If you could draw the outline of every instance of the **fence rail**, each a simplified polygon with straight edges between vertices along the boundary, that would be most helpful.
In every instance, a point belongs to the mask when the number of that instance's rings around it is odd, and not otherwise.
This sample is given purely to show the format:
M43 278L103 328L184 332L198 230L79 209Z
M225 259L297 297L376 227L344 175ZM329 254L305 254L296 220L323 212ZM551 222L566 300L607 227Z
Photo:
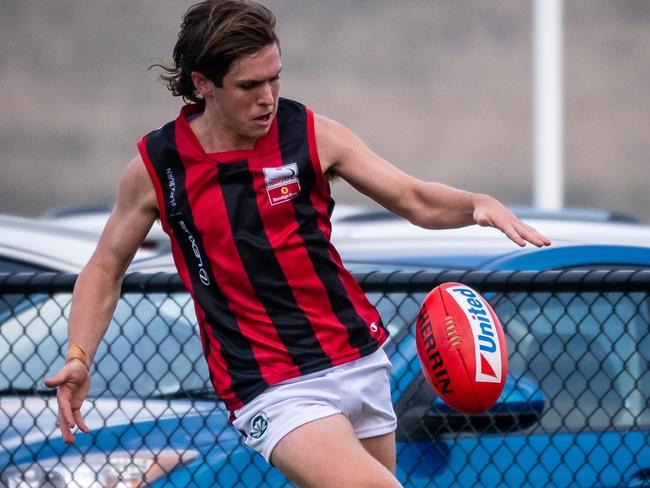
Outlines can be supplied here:
M650 291L650 270L614 269L586 269L588 270L512 271L479 271L449 270L437 272L424 271L408 272L381 272L353 273L366 292L425 292L444 282L461 282L482 291ZM77 278L77 274L47 273L0 273L0 294L9 293L34 293L71 291ZM145 292L175 292L186 291L178 274L164 273L149 274L132 273L125 276L122 287L122 293Z
M480 271L366 273L355 276L381 314L393 337L385 348L394 366L391 375L394 403L399 421L397 433L398 477L405 486L650 486L650 270L589 269L564 271ZM149 486L290 486L286 480L245 446L227 420L227 413L211 391L191 301L177 274L126 275L115 317L97 353L93 370L93 383L83 411L92 433L79 436L75 446L63 445L56 427L56 400L41 380L61 367L67 346L67 318L76 275L44 273L0 275L0 487L107 487L136 486L143 481ZM482 415L461 415L445 407L424 382L415 353L413 327L420 302L434 286L449 281L462 282L482 292L489 299L504 325L509 351L509 374L505 391L493 409Z

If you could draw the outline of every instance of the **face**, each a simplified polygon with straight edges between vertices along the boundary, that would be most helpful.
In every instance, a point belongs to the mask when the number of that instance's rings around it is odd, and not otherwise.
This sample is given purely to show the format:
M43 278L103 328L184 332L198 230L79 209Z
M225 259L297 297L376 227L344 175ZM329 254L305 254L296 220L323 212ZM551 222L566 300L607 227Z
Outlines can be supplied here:
M206 101L206 113L210 113L221 129L239 142L253 141L265 135L269 130L277 109L280 84L279 78L282 67L280 54L276 43L266 47L254 55L240 58L233 63L230 69L223 79L222 87L218 87L206 79L204 86L198 83L197 88L203 95Z

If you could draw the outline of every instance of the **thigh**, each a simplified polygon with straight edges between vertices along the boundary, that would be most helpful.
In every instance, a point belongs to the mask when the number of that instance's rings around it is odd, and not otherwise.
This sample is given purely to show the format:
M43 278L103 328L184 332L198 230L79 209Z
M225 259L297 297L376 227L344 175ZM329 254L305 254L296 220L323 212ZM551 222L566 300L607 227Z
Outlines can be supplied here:
M397 487L401 486L388 469L368 452L357 438L349 421L342 414L336 414L300 426L285 436L275 447L271 454L271 462L291 480L302 487L314 487L321 488L349 486L360 487Z
M388 469L391 473L395 474L396 470L396 448L395 433L392 432L387 434L383 435L360 439L362 445L368 453Z

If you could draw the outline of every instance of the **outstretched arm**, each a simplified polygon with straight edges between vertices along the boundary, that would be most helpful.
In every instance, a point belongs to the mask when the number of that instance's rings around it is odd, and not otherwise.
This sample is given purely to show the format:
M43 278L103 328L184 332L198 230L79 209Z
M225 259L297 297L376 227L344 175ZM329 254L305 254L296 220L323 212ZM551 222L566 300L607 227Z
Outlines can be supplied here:
M157 216L155 191L140 155L128 165L121 178L116 205L106 225L94 254L79 275L74 289L68 327L68 344L78 346L71 349L79 359L67 360L63 368L45 382L45 386L58 388L59 423L64 442L75 443L71 430L75 425L85 432L89 432L79 411L90 386L89 367L109 324L119 298L123 275L140 245L146 236Z
M322 171L340 176L354 187L391 211L421 227L435 229L462 227L475 224L497 228L518 245L523 246L528 242L540 247L550 245L550 241L535 229L523 222L497 200L487 195L468 192L435 182L424 182L403 172L373 152L362 140L341 124L321 116L315 115L316 139Z

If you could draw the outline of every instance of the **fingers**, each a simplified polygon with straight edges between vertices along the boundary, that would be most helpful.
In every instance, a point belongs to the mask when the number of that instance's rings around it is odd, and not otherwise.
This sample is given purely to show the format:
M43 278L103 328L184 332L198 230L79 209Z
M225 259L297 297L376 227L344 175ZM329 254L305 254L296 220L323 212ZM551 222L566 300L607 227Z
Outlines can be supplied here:
M75 440L74 436L71 432L72 427L66 422L63 415L61 410L59 410L59 426L64 443L69 444L74 444Z
M533 227L525 223L504 208L504 212L495 212L492 214L480 214L476 220L477 224L484 226L489 226L494 227L502 231L508 238L521 247L525 246L527 242L532 244L538 247L542 247L551 245L551 241L540 233Z
M80 409L75 409L77 410L73 410L73 415L75 423L84 433L88 433L91 431L90 430L83 419L81 415Z
M59 389L59 392L57 396L59 409L61 415L65 421L65 424L71 429L74 425L74 419L71 405L70 396L63 389Z
M86 424L82 417L80 408L72 408L69 399L65 399L65 395L61 395L59 398L59 423L60 429L63 439L66 444L75 444L75 437L72 431L77 426L83 433L89 433L90 429Z
M56 375L51 378L44 380L44 385L50 388L54 388L61 385L67 381L67 374L64 373L64 370L60 370Z
M80 385L75 381L74 372L69 369L62 369L56 375L51 378L44 380L44 384L48 387L57 388L58 417L61 434L63 439L66 444L72 444L76 441L72 431L75 427L79 427L83 432L90 432L81 415L80 408L83 398L77 398L81 393L79 388L83 389L84 379ZM75 396L74 402L72 397Z
M510 225L505 228L500 229L506 234L507 237L521 247L525 247L526 241L515 227L514 225Z
M515 228L521 238L530 243L538 247L542 247L551 245L551 241L540 233L533 227L520 221L518 226Z
M58 396L59 410L59 424L63 439L66 444L71 444L75 443L75 438L72 430L77 426L83 433L89 433L90 429L82 418L80 408L73 408L71 405L70 398L64 393L60 393Z
M542 247L551 245L551 241L531 226L526 224L495 199L483 195L475 201L477 202L473 215L475 223L480 226L497 228L501 231L511 240L519 246L524 247L527 242L532 244L538 247Z
M503 232L508 238L521 247L525 247L526 243L530 243L538 247L542 247L551 245L551 241L532 227L516 219L514 222L509 222L499 225L493 225Z
M70 395L64 389L60 388L58 391L57 396L59 411L59 425L63 439L66 444L71 444L75 442L74 435L70 432L75 425L70 399Z

